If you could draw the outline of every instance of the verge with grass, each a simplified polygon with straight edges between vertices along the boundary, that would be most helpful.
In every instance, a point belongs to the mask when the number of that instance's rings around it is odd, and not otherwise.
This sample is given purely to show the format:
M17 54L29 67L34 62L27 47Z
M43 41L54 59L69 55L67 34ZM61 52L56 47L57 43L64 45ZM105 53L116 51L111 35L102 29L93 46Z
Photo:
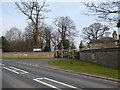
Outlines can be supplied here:
M55 59L53 58L2 58L2 60L24 60L37 59Z
M118 71L120 71L120 70L107 67L93 63L83 61L74 59L68 59L64 60L58 60L50 61L47 63L54 66L58 66L60 68L70 70L79 72L83 73L87 73L97 75L109 77L117 79L120 79L120 77L118 77Z

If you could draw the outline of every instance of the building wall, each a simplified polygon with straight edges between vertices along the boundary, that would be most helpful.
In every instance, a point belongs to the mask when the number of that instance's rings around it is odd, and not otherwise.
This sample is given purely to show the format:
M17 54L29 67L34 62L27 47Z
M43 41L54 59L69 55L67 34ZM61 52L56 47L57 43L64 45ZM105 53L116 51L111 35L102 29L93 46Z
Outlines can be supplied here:
M116 47L117 43L118 42L116 42L112 39L113 40L109 39L107 40L99 40L95 42L91 43L90 48L93 49L97 49L108 48L112 48Z
M116 48L112 48L104 49L100 49L88 50L80 51L80 58L78 59L91 62L95 63L109 67L115 68L119 68L118 67L120 64L120 47Z
M54 56L54 52L3 52L2 54L2 58L53 58Z
M120 34L120 28L118 28L118 37Z

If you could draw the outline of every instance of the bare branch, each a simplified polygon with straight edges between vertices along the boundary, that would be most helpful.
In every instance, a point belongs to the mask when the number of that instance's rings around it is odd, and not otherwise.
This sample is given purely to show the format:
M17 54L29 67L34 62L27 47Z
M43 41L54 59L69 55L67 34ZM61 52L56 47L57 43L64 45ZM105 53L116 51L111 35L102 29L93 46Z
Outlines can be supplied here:
M45 4L46 1L45 0L42 2L38 2L37 0L33 0L32 2L28 0L27 2L23 2L22 0L21 1L20 3L16 2L15 3L19 10L26 16L27 16L28 19L31 20L31 21L34 25L34 29L33 34L34 32L33 36L34 40L34 47L37 48L39 47L38 38L39 33L38 28L40 24L39 23L41 19L44 19L44 16L42 14L43 10L45 13L45 10L48 10L44 8L46 7Z
M93 2L87 3L85 3L83 4L87 7L88 11L86 11L85 15L97 15L98 17L97 21L98 20L99 21L104 20L102 21L113 22L119 21L117 19L119 13L120 15L120 10L118 9L120 2L119 0L117 0L115 1L104 2L98 3ZM115 17L117 18L114 18Z
M82 32L83 34L84 39L86 39L90 41L95 40L97 40L103 37L106 31L110 30L109 29L107 26L103 25L102 25L99 23L95 23L89 26L90 27L83 28Z

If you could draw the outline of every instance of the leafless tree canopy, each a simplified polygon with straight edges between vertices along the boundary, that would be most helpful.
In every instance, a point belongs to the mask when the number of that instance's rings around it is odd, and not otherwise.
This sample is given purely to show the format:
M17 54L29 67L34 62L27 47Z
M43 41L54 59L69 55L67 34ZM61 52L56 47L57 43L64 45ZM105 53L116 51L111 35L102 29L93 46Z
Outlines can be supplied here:
M33 0L32 2L28 0L29 1L25 2L21 0L21 2L19 3L17 2L15 3L19 10L26 16L27 16L28 19L33 23L34 27L34 32L33 36L34 42L34 48L38 48L39 47L38 38L39 33L38 29L40 21L40 20L45 18L42 12L47 12L50 10L47 10L47 6L49 6L45 4L45 1L41 2L36 1L38 0Z
M96 40L103 37L106 31L110 30L109 29L107 26L103 25L102 25L99 23L95 23L93 24L88 27L83 28L82 32L83 34L84 39L86 39L90 41L95 40Z
M57 29L61 36L62 41L63 40L67 38L67 36L73 36L74 37L76 33L74 32L76 32L76 28L73 21L70 17L66 16L67 17L59 17L55 19L54 23L57 28Z
M7 30L5 37L8 41L10 43L9 47L10 47L12 51L20 51L21 47L22 36L22 32L17 28L16 27L12 27L8 32Z
M54 46L59 44L61 39L60 40L60 35L58 31L51 31L51 40Z
M98 3L92 2L88 3L84 3L88 10L86 13L86 15L98 15L98 19L96 20L100 20L104 21L102 20L109 22L114 22L118 21L118 14L120 14L120 1L119 0L115 0L111 1L111 0L107 2Z
M14 27L13 27L8 31L7 31L5 36L8 41L13 41L22 39L21 38L21 33L22 33L18 28Z

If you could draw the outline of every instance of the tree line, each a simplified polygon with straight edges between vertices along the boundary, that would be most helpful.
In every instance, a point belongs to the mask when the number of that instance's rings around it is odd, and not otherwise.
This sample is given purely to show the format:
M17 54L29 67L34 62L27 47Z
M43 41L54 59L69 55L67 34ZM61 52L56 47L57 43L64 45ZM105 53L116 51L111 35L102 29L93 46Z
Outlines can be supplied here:
M55 18L54 23L56 27L56 31L52 26L42 23L38 28L38 46L40 46L36 48L41 48L43 52L44 51L51 51L51 47L53 47L57 45L60 49L61 42L62 43L65 49L69 49L69 48L73 43L74 45L74 38L76 34L76 30L73 20L69 17L67 16L65 17L61 16L63 17L59 17ZM28 52L33 51L34 45L34 27L33 23L28 23L28 25L25 29L24 32L23 32L17 28L16 27L12 27L9 31L6 32L5 36L2 36L2 42L3 46L2 44L3 51L20 52L20 51L23 52Z
M54 22L55 27L50 26L44 23L44 21L46 18L44 14L50 11L48 8L49 5L46 4L46 1L44 1L38 2L37 0L33 0L32 2L28 0L27 2L22 2L24 1L18 2L15 3L15 4L20 12L24 15L25 15L28 20L28 24L23 33L22 31L15 27L13 27L9 30L6 32L5 36L2 36L2 50L5 51L24 51L22 52L28 51L28 52L33 50L33 48L40 48L44 51L51 51L51 47L55 47L57 46L59 50L62 43L64 49L68 49L75 45L74 44L74 40L77 35L78 31L77 32L76 27L72 19L68 16L62 16L55 18L53 24ZM100 20L106 21L109 23L113 22L117 22L117 17L116 15L120 13L120 10L115 8L118 7L120 3L119 1L112 1L110 2L101 2L100 4L96 4L93 2L88 3L84 3L84 5L88 8L88 12L87 10L86 15L94 15L96 14ZM82 29L82 35L84 39L89 41L96 40L105 36L105 32L109 30L109 27L98 22L93 24L92 24L89 26Z

